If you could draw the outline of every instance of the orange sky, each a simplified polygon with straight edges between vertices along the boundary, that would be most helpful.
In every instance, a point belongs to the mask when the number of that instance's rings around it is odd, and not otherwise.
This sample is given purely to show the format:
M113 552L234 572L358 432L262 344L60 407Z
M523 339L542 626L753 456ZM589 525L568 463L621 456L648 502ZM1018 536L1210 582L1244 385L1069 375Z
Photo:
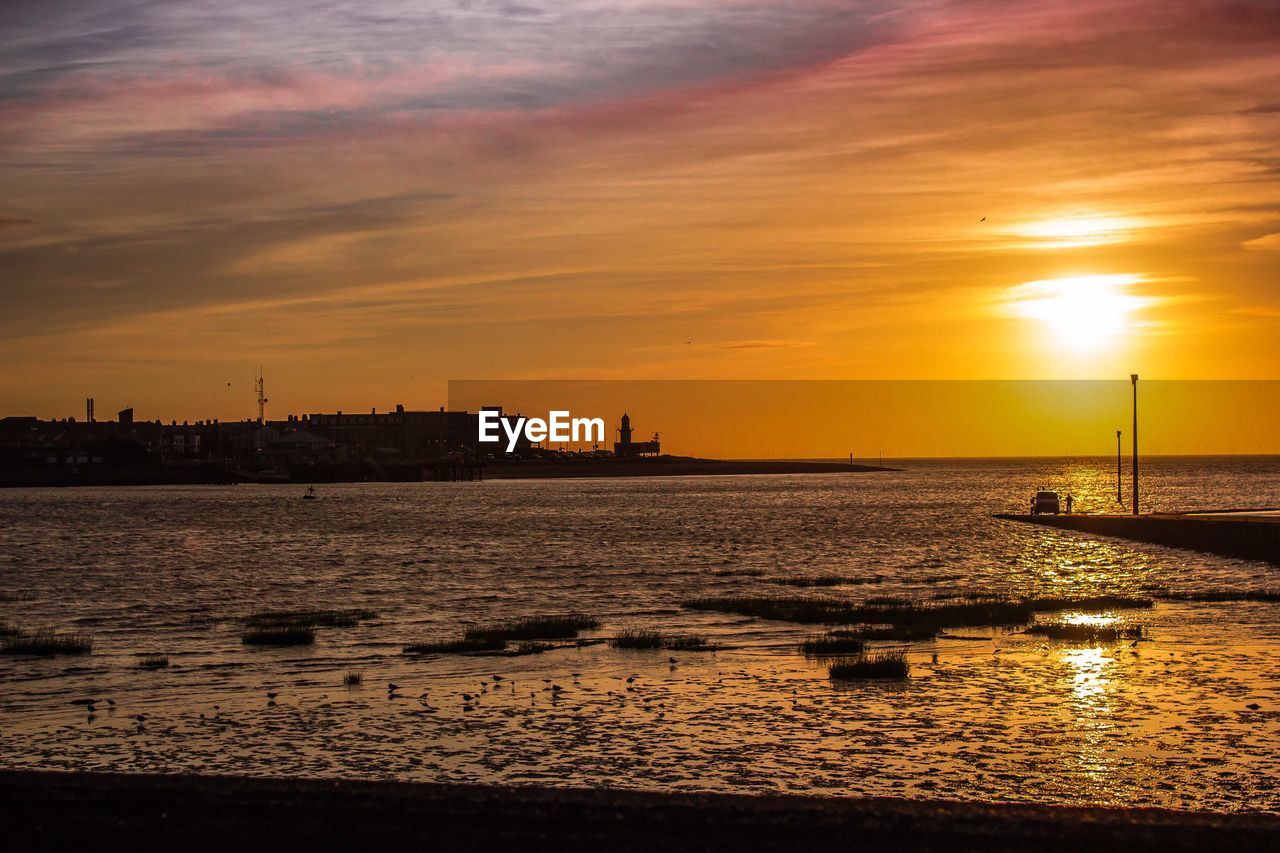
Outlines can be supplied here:
M1124 378L1280 378L1280 9L1274 2L874 2L568 2L545 8L507 3L282 7L109 3L13 4L0 27L0 331L0 414L77 415L90 394L104 412L132 403L142 418L246 417L254 413L252 375L263 364L273 413L442 405L448 378Z
M623 412L630 414L636 442L659 432L664 453L725 458L840 458L852 453L863 461L879 457L1036 456L1113 456L1119 429L1124 457L1131 452L1132 384L1127 380L958 381L954 380L788 380L738 381L716 380L632 381L604 380L464 380L449 383L450 407L474 411L500 401L508 412L546 420L550 410L567 410L575 417L599 417L607 424L604 447L611 449ZM1139 380L1139 451L1143 455L1280 454L1280 380ZM591 440L567 447L591 450Z

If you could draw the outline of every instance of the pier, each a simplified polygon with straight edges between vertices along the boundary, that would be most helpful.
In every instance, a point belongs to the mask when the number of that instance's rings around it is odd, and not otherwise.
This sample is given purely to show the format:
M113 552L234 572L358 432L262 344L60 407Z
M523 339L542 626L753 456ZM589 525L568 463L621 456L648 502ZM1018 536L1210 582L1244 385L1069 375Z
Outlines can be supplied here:
M1280 565L1280 510L1273 509L1207 511L1188 513L1158 513L1138 515L1118 514L1091 514L1039 515L1000 513L995 516L1001 519L1198 551L1242 559L1258 560Z

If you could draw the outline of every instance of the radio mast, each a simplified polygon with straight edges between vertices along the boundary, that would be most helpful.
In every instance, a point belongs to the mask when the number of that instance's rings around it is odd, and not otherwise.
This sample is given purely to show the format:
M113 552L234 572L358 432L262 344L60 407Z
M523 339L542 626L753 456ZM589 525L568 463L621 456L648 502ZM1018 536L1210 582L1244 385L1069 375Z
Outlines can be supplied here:
M259 374L256 380L257 399L258 409L258 422L259 426L265 426L265 405L269 402L264 393L264 374L260 365Z

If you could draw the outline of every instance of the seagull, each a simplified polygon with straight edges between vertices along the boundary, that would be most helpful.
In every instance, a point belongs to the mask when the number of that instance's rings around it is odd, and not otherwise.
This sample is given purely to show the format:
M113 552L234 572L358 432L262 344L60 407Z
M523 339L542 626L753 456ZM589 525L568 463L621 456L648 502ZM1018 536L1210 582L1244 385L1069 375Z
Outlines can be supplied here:
M274 691L268 691L266 694L267 698L273 700L278 696L278 692Z
M985 222L987 218L986 215L979 220L981 222Z
M495 673L492 677L492 681L498 682L503 680L503 676L496 674Z
M388 684L388 691L393 692L399 689L398 685L392 682Z
M669 657L669 664L673 665L673 666L678 663L677 659L673 657Z
M1253 710L1259 710L1261 706L1257 703L1251 703L1244 706L1248 709Z

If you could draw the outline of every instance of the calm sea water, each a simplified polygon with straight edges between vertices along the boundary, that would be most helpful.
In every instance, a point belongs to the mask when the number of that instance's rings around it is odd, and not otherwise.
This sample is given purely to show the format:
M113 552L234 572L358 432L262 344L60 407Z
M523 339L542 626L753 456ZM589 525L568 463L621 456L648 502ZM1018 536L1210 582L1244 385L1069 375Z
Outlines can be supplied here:
M806 792L1280 811L1280 604L1158 604L1155 610L1092 614L1144 623L1153 639L1141 645L1057 643L1014 632L984 629L911 647L912 677L905 682L837 685L795 648L806 627L679 608L695 595L786 590L763 579L721 573L885 575L883 584L821 590L837 596L922 598L965 590L1020 594L1276 588L1277 567L996 521L991 512L1022 509L1037 486L1073 493L1078 511L1115 510L1115 462L1106 459L911 461L898 473L324 486L317 501L303 502L299 487L267 486L0 491L0 619L23 627L86 632L96 643L89 657L0 658L0 764L5 766L620 786L661 789ZM525 614L587 612L605 624L589 638L637 627L704 634L726 648L709 653L630 652L597 645L521 657L404 656L406 642L457 635L469 624ZM1280 458L1151 459L1143 473L1147 509L1280 506ZM380 616L355 628L323 628L311 648L243 647L237 619L258 609L370 607ZM138 654L168 653L168 669L141 671ZM362 687L342 686L349 670L364 671ZM94 715L74 700L97 699Z

